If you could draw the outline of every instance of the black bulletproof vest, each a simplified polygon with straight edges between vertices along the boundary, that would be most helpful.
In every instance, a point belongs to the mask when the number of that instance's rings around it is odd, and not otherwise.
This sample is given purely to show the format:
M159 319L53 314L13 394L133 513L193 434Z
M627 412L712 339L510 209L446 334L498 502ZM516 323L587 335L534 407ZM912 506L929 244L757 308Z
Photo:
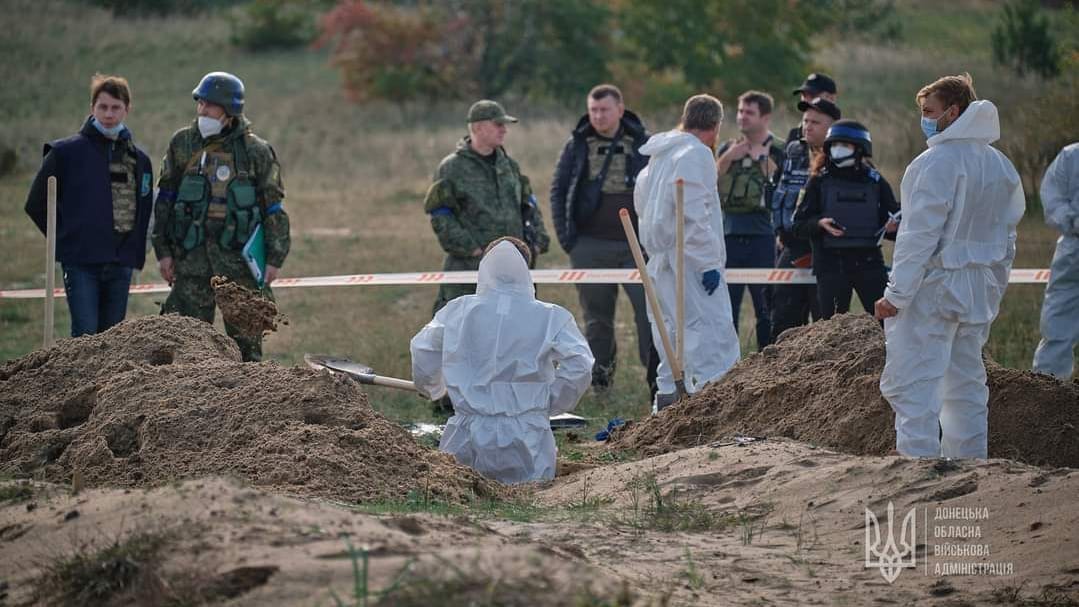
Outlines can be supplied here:
M830 217L843 227L845 234L841 237L833 237L825 233L821 244L826 248L843 248L876 247L879 228L879 212L880 194L879 181L856 182L825 176L821 183L822 211L824 217Z

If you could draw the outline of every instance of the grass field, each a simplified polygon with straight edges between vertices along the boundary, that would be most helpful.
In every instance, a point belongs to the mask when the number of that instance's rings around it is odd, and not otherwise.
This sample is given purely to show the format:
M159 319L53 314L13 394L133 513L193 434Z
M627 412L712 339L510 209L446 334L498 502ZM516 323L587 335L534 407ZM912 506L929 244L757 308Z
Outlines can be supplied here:
M422 209L422 199L436 165L464 132L465 101L430 106L352 105L346 102L325 53L307 50L253 55L227 47L228 27L223 19L188 18L116 20L107 12L60 0L5 0L6 12L21 19L1 40L0 105L8 118L0 125L0 140L15 147L19 157L17 173L0 179L0 290L44 285L43 239L21 211L38 160L42 142L75 132L88 111L87 81L94 71L118 73L131 79L135 98L128 124L157 165L171 133L193 119L192 87L205 72L224 69L242 76L247 86L247 113L258 133L272 143L282 161L294 246L282 274L289 276L439 269L442 257ZM922 145L912 98L919 85L942 74L970 70L977 76L980 95L998 101L1004 115L1021 109L1016 80L989 67L987 3L966 2L947 9L949 21L962 27L942 28L940 11L927 18L921 2L908 6L907 41L899 46L834 45L817 53L816 67L835 74L842 87L844 115L862 118L873 130L881 168L897 189L903 167ZM346 355L391 376L409 376L408 339L429 319L434 287L351 287L277 290L277 299L291 324L264 342L268 357L285 365L298 364L306 351ZM508 99L508 110L522 119L506 139L509 152L522 164L544 202L557 154L582 108L562 109L524 99ZM1004 365L1027 368L1038 338L1038 314L1044 289L1039 286L1010 287L990 340L989 352ZM635 342L628 305L623 298L618 319L621 360L617 389L602 399L587 396L579 411L598 418L643 415L646 409L643 371L632 357ZM0 361L18 357L40 346L43 313L41 301L0 301ZM1017 267L1047 267L1055 237L1035 215L1023 221ZM402 420L428 418L428 405L412 396L387 390L373 395L372 402L391 417ZM573 288L543 287L539 296L579 312ZM132 297L129 315L154 314L163 296L143 295ZM752 310L745 298L741 335L744 351L752 345ZM540 267L569 267L567 255L556 248L540 259ZM644 117L653 131L673 127L672 111ZM777 112L775 130L782 134L794 120L788 104ZM138 281L160 281L152 253ZM66 335L69 327L64 303L57 308L57 334ZM961 49L941 60L940 48ZM786 105L790 96L777 90L776 98Z

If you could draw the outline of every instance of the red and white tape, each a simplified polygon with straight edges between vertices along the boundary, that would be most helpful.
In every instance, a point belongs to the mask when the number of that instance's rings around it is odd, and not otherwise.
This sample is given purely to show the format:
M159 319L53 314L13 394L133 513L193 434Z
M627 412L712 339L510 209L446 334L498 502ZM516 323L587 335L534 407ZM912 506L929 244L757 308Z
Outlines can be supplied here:
M474 271L428 272L365 274L286 278L279 278L273 284L273 288L347 286L364 285L473 284L477 282L478 273ZM543 269L531 271L535 284L589 284L640 283L639 271L632 269ZM726 282L736 284L811 284L815 282L810 270L800 269L730 269L724 272ZM1013 269L1009 283L1014 284L1043 284L1049 282L1049 269ZM25 299L44 298L45 289L24 289L20 290L0 290L0 299ZM132 284L130 294L157 293L167 292L171 289L166 283ZM54 290L56 296L63 297L63 288Z

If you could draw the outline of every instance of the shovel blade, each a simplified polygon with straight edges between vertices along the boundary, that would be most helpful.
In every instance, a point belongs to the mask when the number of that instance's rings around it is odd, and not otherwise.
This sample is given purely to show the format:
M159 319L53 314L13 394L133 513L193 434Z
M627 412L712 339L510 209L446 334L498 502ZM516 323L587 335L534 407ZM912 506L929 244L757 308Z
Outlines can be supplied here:
M316 369L327 369L334 371L355 375L373 375L374 371L371 367L358 363L346 358L329 355L311 354L304 354L304 362L310 367Z

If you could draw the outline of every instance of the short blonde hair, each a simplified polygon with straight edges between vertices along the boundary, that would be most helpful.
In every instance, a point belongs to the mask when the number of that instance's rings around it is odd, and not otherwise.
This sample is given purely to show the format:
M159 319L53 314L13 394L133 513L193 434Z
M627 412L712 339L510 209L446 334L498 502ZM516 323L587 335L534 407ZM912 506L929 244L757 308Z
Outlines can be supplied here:
M977 98L973 83L973 78L968 72L960 75L942 77L932 83L921 88L916 95L916 104L921 105L923 100L931 96L935 96L947 107L954 105L958 107L960 115Z
M681 129L686 130L707 131L717 127L723 121L723 110L722 103L713 96L705 94L699 94L688 99L684 107L680 123Z

